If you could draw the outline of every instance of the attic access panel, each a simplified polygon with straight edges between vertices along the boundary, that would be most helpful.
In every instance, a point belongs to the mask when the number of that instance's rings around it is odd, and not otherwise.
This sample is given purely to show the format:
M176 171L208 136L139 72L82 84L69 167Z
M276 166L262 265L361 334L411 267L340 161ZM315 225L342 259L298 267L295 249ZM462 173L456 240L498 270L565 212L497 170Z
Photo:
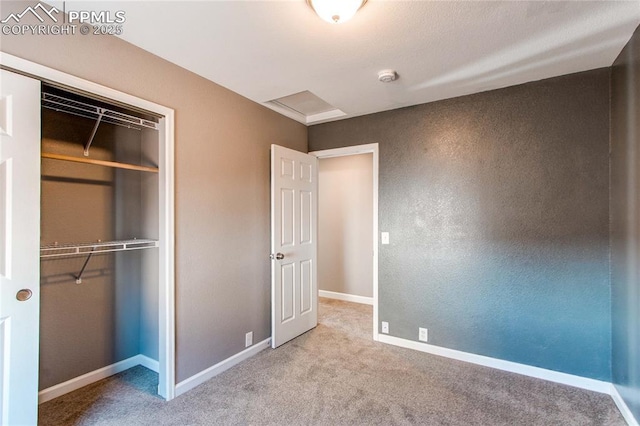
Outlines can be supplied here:
M347 114L335 107L311 92L307 90L275 99L268 102L275 109L280 112L287 111L294 114L295 118L306 124L310 124L318 121L343 116Z

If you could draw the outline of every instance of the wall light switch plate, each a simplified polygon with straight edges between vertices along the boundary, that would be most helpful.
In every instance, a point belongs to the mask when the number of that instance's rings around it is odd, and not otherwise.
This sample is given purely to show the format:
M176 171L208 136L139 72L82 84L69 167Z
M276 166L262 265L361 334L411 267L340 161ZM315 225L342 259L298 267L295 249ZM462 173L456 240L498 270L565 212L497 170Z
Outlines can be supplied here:
M389 232L382 232L381 235L381 244L386 245L390 244L389 243Z

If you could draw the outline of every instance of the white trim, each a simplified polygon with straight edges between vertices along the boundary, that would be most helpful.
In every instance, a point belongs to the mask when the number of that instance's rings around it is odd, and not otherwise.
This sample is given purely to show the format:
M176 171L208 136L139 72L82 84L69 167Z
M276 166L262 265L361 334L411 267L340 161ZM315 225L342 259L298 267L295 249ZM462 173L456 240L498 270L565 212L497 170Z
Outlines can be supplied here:
M614 402L621 413L623 417L629 426L639 426L639 422L634 416L632 412L622 397L614 384L610 384L610 394Z
M332 110L310 115L308 116L284 105L276 101L268 101L261 104L276 112L308 126L311 124L316 124L324 120L346 116L346 113L337 108Z
M271 338L268 338L220 362L182 381L176 385L176 396L179 396L200 385L221 373L249 358L255 355L261 351L269 347L271 342Z
M293 110L280 105L271 101L260 104L278 113L296 121L302 124L307 125L307 119L305 115Z
M164 116L160 121L160 161L159 188L160 216L159 279L160 283L159 300L159 375L160 379L159 394L167 400L173 399L175 395L175 252L174 167L174 110L169 108L89 81L6 53L0 51L0 65L5 68L43 80L57 83L106 98L111 99Z
M362 154L370 153L374 153L374 154L378 152L378 146L377 142L372 144L368 144L352 146L323 150L309 152L309 154L315 156L319 158L328 158Z
M56 385L43 390L38 393L39 400L39 404L46 402L63 395L121 372L129 369L138 365L142 365L153 370L149 365L155 362L157 367L157 362L143 355L136 355L124 360L93 371Z
M546 369L494 358L460 351L405 339L382 334L378 337L380 342L392 345L415 350L457 360L471 363L549 381L606 394L610 394L610 383Z
M373 259L373 340L377 341L379 337L378 326L379 328L378 281L378 262L379 254L378 249L379 227L378 207L379 185L379 148L377 143L372 145L373 163L373 252L374 250Z
M151 370L157 373L159 372L159 362L147 356L140 354L136 356L138 359L138 364Z
M332 149L316 151L308 153L319 158L319 159L362 154L371 153L373 158L373 173L373 234L373 296L372 300L373 310L373 340L377 342L379 338L378 325L379 318L378 311L378 241L379 235L378 226L378 199L379 177L379 147L377 143L369 144Z
M159 377L158 394L168 401L175 397L175 345L175 218L174 181L175 177L174 156L174 111L170 108L160 122L164 125L160 133L160 140L159 163L165 167L160 167L159 203L161 207L159 216L160 234L160 240L165 242L159 254L159 277L161 284L159 294L159 331Z
M306 116L306 125L317 123L321 121L339 117L342 117L346 115L346 113L338 109L327 111L320 113L308 116Z
M369 305L373 305L373 297L370 297L354 295L337 292L323 290L319 290L319 297L321 297L338 300L356 303Z

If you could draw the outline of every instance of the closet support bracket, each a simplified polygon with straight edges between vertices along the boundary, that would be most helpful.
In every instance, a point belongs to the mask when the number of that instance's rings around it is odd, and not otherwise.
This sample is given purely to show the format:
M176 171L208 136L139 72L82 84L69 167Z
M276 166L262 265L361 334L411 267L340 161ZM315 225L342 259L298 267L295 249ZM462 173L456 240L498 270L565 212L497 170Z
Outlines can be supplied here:
M92 133L84 147L84 156L88 157L89 155L89 149L92 143L98 129L100 123L104 114L104 109L100 108L98 108L98 117L93 129Z
M82 276L93 254L93 252L90 252L81 269L78 275L74 277L76 278L76 284L81 284L82 282Z

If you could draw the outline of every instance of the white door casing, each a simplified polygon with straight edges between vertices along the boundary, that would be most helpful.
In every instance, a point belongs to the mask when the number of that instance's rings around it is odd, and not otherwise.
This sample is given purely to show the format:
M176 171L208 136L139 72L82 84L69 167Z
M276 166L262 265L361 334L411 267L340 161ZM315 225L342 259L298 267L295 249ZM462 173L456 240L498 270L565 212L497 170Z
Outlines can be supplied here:
M271 145L271 247L272 259L271 263L272 277L272 347L275 348L317 326L318 291L317 286L317 203L318 195L317 172L317 159L313 156L276 145Z
M37 423L38 388L39 313L40 181L40 81L4 70L0 70L0 248L0 348L2 355L0 370L0 416L3 425L33 425Z

